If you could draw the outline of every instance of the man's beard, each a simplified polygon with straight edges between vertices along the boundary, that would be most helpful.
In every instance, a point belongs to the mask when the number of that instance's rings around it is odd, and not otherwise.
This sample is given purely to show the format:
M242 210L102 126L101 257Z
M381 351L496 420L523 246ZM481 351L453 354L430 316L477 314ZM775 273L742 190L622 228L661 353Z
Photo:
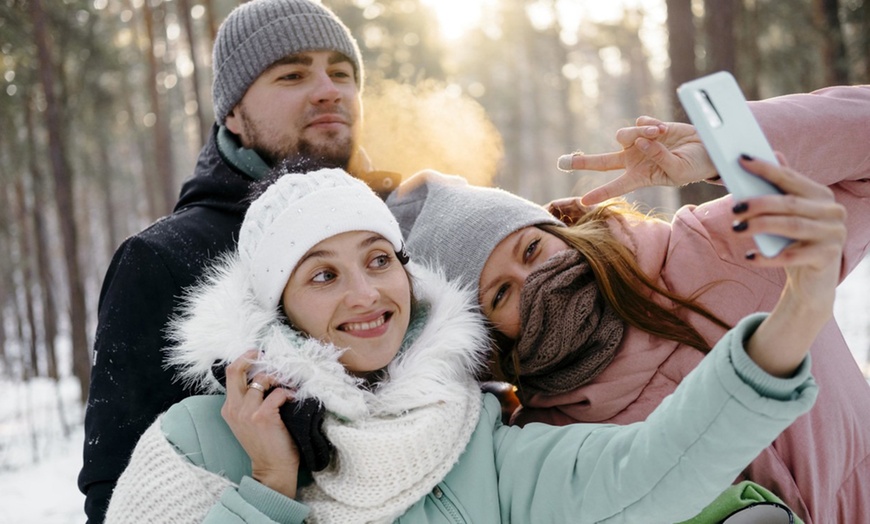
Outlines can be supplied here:
M247 119L244 112L240 115L246 122L246 126L251 132L250 140L253 144L250 148L257 152L270 166L275 166L287 159L302 159L307 163L315 164L324 168L336 168L347 169L353 153L353 139L349 137L345 139L336 138L332 140L327 139L318 144L312 142L305 138L300 138L293 144L280 144L276 146L270 145L263 138L260 128Z

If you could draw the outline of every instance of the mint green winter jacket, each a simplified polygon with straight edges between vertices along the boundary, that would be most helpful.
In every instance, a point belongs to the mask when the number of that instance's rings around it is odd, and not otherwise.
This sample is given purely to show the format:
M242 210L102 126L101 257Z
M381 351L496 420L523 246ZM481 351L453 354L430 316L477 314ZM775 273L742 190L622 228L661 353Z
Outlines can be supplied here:
M626 426L583 424L556 427L533 423L521 428L502 425L500 404L495 397L485 393L479 422L463 454L447 476L422 499L408 509L398 522L417 523L570 523L615 522L674 523L694 517L731 484L740 471L788 425L812 406L818 390L810 374L809 356L792 379L777 379L763 372L746 356L742 343L765 317L758 313L746 319L728 333L670 397L644 422ZM227 483L214 495L205 523L303 523L309 512L305 505L264 487L250 477L250 461L219 413L224 400L220 395L192 397L171 408L156 423L181 460L225 477Z

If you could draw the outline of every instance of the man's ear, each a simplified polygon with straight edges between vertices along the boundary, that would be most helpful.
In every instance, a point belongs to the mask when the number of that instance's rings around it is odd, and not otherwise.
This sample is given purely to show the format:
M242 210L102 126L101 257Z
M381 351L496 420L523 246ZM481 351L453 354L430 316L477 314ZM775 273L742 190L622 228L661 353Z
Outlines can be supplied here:
M232 133L238 136L241 136L242 127L241 124L241 119L235 115L238 105L228 112L227 116L225 117L224 124Z

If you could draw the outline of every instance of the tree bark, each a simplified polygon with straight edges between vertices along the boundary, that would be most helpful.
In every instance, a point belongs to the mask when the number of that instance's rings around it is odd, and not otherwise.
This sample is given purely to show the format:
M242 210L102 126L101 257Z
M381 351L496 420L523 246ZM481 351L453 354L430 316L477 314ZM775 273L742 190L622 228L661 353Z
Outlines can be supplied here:
M86 306L80 268L78 258L78 240L75 222L75 208L72 173L67 160L64 148L58 103L54 94L54 72L45 25L46 21L41 0L31 0L29 4L33 27L33 36L38 56L39 78L43 88L45 99L45 124L48 132L49 150L49 157L54 183L54 189L61 229L68 286L73 372L80 384L81 402L86 401L89 384L90 362L86 329Z
M17 266L21 274L21 283L23 287L24 313L24 318L26 329L26 339L28 351L28 358L26 363L29 367L30 376L40 376L41 372L39 364L38 343L38 334L34 303L34 288L35 284L33 276L33 262L31 241L32 235L30 224L27 201L23 179L19 177L15 180L14 189L16 222L19 229L18 234L19 258Z
M697 77L697 69L695 59L695 50L696 40L695 35L694 16L691 9L691 0L666 0L667 10L667 23L670 64L670 98L672 105L672 114L675 121L688 122L687 117L676 95L676 90L681 84Z
M209 126L204 115L203 104L199 79L199 64L197 59L196 46L196 40L190 13L190 4L189 0L178 0L178 7L185 31L193 69L190 78L192 84L190 88L194 95L194 100L196 104L196 117L199 133L200 142L197 149L201 148L208 140Z
M739 7L738 0L705 0L705 16L706 48L708 60L707 72L726 71L730 72L736 76L736 49L735 24Z
M759 19L760 15L758 5L754 2L749 6L742 4L738 12L738 17L741 29L738 46L741 52L740 76L745 95L748 100L758 100L760 96L759 78L762 67L762 57L758 42L758 38L762 25Z
M155 151L158 186L158 215L165 215L171 212L175 197L175 190L173 169L171 141L167 115L162 104L163 99L157 91L157 81L159 70L155 53L155 40L154 17L155 13L146 0L143 4L143 15L146 26L146 36L148 44L148 50L146 54L148 75L149 79L146 83L150 100L151 111L155 116L155 121L152 127Z
M822 55L822 63L825 75L825 85L839 85L848 84L849 80L848 59L846 53L845 43L842 25L839 18L839 0L814 0L814 11L815 23L821 33L823 42L821 51Z
M214 3L213 0L202 0L205 7L207 26L209 30L210 41L211 45L215 42L217 35L219 24L215 15Z
M35 126L33 121L32 100L27 100L24 105L29 169L32 181L33 203L32 213L34 229L35 251L37 269L41 291L43 337L47 362L47 375L57 382L60 376L55 341L58 332L57 321L57 308L54 292L53 278L50 261L45 218L46 211L44 175L40 169L36 160L37 153L35 135Z
M676 89L682 84L697 77L698 73L695 61L695 33L694 16L691 9L691 0L666 0L667 8L667 26L669 33L669 52L671 60L670 73L670 86L674 120L688 123L688 119L676 95ZM705 202L722 194L720 189L709 184L690 184L679 189L681 204L699 204Z
M858 29L857 33L859 34L858 51L863 67L863 73L861 78L855 80L862 84L870 83L870 0L864 0L859 9L860 17L858 21ZM868 355L868 362L870 362L870 355Z

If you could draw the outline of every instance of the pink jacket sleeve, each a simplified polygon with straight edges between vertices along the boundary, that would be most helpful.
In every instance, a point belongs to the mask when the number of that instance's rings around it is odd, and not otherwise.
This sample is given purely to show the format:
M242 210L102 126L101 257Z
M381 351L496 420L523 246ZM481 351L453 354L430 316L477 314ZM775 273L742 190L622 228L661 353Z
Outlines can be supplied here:
M847 208L849 236L844 254L843 278L859 263L866 253L870 244L870 86L840 86L822 89L809 94L787 95L750 103L751 108L774 149L783 153L791 166L834 190L837 200Z

